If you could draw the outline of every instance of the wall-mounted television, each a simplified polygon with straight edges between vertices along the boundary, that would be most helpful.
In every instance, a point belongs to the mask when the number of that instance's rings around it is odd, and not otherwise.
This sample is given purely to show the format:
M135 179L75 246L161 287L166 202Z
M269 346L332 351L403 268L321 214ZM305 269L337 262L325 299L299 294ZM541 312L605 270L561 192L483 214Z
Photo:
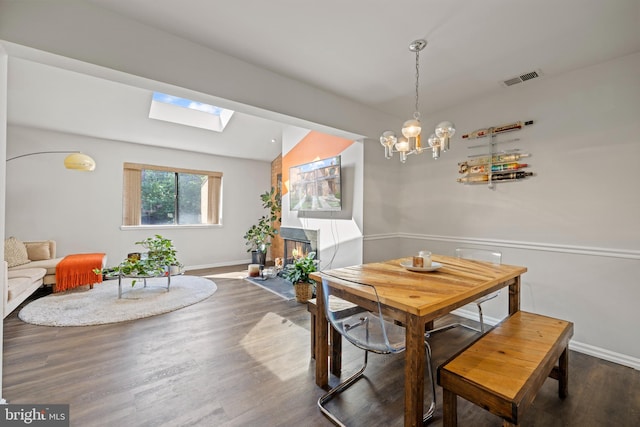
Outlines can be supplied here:
M290 167L289 172L289 187L290 211L339 211L342 209L341 194L341 156L336 156Z

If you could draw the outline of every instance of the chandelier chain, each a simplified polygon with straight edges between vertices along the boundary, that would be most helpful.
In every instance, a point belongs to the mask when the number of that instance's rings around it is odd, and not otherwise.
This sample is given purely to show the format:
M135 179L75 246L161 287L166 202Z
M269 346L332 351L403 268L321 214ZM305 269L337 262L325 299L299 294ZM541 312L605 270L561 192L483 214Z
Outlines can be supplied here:
M419 55L420 51L416 49L416 72L415 93L415 104L414 117L417 121L420 115L419 110Z

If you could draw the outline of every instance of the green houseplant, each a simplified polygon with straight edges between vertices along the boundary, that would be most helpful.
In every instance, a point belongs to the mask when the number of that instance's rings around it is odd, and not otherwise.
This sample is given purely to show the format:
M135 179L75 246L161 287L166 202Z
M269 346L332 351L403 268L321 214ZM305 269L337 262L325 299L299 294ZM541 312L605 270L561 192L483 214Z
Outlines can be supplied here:
M176 257L177 251L173 245L172 240L165 238L157 233L155 236L146 238L147 239L135 243L147 249L147 260L149 264L164 267L183 267Z
M315 281L309 277L310 273L317 272L317 260L315 259L316 253L311 251L307 256L294 258L292 262L286 265L282 273L282 277L291 282L293 285L296 292L296 300L303 303L312 298Z
M271 190L260 195L263 208L268 209L269 213L261 217L256 224L252 225L247 231L244 236L246 243L249 247L246 252L252 252L252 263L265 265L267 249L271 244L271 239L278 234L278 230L274 227L275 223L281 221L280 212L281 214L281 196L279 191L272 187Z
M118 266L102 269L95 269L94 274L102 274L105 279L116 277L121 275L128 276L151 277L169 274L178 274L183 265L178 260L176 256L177 252L171 240L156 234L156 235L134 243L141 246L147 250L146 256L135 256L132 254L123 261ZM172 266L178 270L171 271ZM134 279L132 286L137 282Z

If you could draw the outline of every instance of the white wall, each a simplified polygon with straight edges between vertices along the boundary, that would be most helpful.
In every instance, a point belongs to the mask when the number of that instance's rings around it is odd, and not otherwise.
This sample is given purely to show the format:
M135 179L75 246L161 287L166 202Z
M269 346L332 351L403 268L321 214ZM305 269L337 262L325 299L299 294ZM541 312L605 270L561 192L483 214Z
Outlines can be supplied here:
M512 239L550 243L606 247L618 249L639 249L640 227L632 227L640 214L640 199L635 178L640 147L639 117L640 101L640 55L636 54L553 78L546 78L505 89L504 95L476 101L442 113L441 117L451 117L460 128L452 149L435 162L424 159L410 159L402 187L403 203L399 206L405 225L403 231L500 239ZM494 192L480 186L467 186L457 183L457 163L478 151L465 148L483 140L461 140L458 135L483 127L508 123L517 120L534 120L534 124L521 131L503 135L505 140L516 136L520 141L499 146L509 148L518 148L533 155L524 161L537 176L519 183L499 184Z
M7 163L6 225L5 234L24 240L53 239L57 240L59 255L84 252L106 252L111 266L115 265L137 248L133 243L156 233L172 239L178 251L179 259L189 268L237 264L250 261L242 235L263 213L260 197L270 179L270 163L213 156L61 133L14 126L8 126L8 156L44 150L79 150L92 156L98 165L92 173L65 170L62 164L65 155L41 155L17 159ZM223 172L223 194L222 227L137 230L121 230L122 218L122 171L123 161Z
M574 321L575 327L572 348L635 367L640 369L640 341L637 329L640 319L637 307L640 296L640 197L637 159L640 153L640 55L635 54L552 78L543 78L506 89L503 94L469 103L439 114L433 121L450 117L458 126L458 134L452 144L452 150L437 160L410 158L395 183L401 195L395 213L402 226L391 241L401 240L401 254L395 250L381 253L388 240L366 233L365 262L374 254L377 259L407 255L424 248L451 254L456 246L492 247L503 251L503 263L527 266L528 271L523 277L522 308ZM537 175L521 182L498 184L493 191L482 185L464 185L457 183L457 164L473 151L465 147L483 140L463 141L460 135L479 128L503 124L519 120L535 120L533 125L507 136L521 139L509 145L533 154L526 162ZM487 313L496 320L506 315L506 302L502 300L487 304Z

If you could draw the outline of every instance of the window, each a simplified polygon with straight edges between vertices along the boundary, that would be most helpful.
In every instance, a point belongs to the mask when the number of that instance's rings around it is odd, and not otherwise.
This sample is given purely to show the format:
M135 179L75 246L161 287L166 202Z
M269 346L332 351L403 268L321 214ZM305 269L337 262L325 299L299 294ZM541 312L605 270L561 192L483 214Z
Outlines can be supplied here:
M208 104L157 92L153 92L149 115L150 118L209 130L219 132L223 132L226 126L234 113L234 111Z
M222 172L201 171L140 164L125 163L123 169L123 226L148 226L158 225L162 226L181 225L214 224L220 224Z

